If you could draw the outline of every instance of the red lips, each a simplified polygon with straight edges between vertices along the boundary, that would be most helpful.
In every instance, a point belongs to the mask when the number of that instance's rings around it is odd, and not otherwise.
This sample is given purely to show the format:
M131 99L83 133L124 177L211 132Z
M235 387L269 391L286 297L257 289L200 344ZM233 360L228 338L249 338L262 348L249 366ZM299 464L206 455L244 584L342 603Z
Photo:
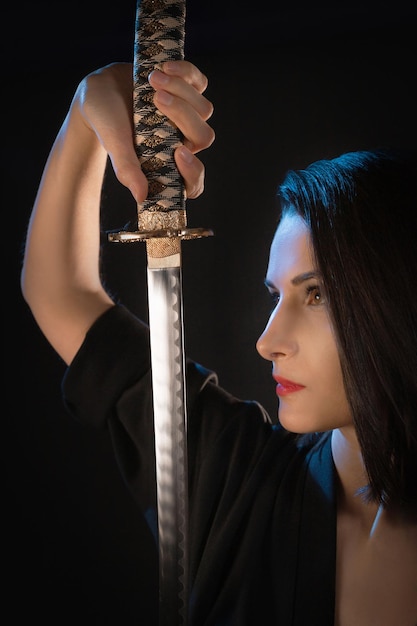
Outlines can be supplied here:
M288 395L297 391L299 391L305 388L305 386L286 379L279 376L272 376L277 383L276 390L276 394L279 396L283 396Z

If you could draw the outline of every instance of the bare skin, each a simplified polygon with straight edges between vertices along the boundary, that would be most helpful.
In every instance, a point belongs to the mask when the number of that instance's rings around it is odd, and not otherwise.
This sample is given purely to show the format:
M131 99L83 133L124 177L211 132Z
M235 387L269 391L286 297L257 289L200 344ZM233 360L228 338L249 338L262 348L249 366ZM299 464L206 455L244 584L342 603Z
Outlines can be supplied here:
M279 419L286 429L301 433L332 430L332 452L338 476L336 599L335 626L417 626L417 524L413 524L373 503L366 503L356 492L368 482L344 389L339 359L327 308L324 289L316 275L314 260L312 256L308 229L299 216L285 217L278 227L272 244L266 282L276 305L265 330L259 339L257 346L261 356L272 362L273 374L295 382L304 388L280 398Z
M358 488L367 483L359 447L353 427L335 430L332 437L332 451L339 478L337 536L336 592L336 607L335 626L415 626L417 622L417 524L403 519L400 515L387 511L375 504L365 503L356 493Z

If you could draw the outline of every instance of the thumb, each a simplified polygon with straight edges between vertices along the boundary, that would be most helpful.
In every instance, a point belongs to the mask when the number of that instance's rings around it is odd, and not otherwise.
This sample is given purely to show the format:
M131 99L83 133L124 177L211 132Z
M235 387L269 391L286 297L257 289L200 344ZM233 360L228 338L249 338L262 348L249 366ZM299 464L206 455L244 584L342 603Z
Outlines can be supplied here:
M134 152L133 158L118 158L113 155L109 155L115 174L120 183L129 189L137 203L141 203L146 199L148 192L148 181L141 168L139 160Z

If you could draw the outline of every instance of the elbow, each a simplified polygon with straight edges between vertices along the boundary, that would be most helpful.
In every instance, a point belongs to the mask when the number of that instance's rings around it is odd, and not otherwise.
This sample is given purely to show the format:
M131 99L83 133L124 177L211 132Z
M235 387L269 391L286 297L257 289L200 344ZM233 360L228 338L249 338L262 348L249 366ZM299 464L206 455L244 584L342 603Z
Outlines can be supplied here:
M20 279L20 288L23 299L29 307L32 310L32 301L31 284L28 278L28 273L27 269L24 263L21 270Z
M42 281L37 280L37 274L39 278L40 269L35 269L31 263L30 255L28 250L26 250L23 260L20 275L20 285L21 295L34 316L36 308L43 299L42 292Z
M31 268L29 261L30 254L29 253L29 247L28 234L24 243L23 254L21 262L20 279L20 288L23 299L29 307L32 308L31 304L32 298L32 291Z

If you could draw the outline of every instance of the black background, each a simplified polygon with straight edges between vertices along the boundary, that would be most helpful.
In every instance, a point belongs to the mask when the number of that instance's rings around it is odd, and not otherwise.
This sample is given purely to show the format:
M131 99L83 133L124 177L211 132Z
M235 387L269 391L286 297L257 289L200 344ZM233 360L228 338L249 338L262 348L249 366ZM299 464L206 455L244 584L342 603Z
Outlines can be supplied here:
M415 9L400 2L273 3L273 7L229 0L188 0L187 11L186 55L210 77L207 95L216 105L212 121L217 137L214 146L200 155L206 166L206 189L203 197L187 203L189 226L211 226L215 237L184 243L184 298L187 354L218 372L222 384L240 397L260 400L274 416L276 403L270 365L257 356L255 342L267 318L270 305L262 284L275 223L274 194L277 183L289 167L301 167L318 158L335 156L342 151L389 145L411 147L417 142L415 83ZM45 160L79 80L90 71L115 60L132 61L136 2L101 3L87 0L80 2L16 2L3 8L3 138L3 289L5 364L6 377L3 439L4 529L6 601L10 601L13 625L30 616L48 624L146 624L155 599L156 572L151 560L151 538L121 480L106 433L95 433L73 421L64 411L59 388L65 368L36 326L20 294L19 279L22 246L27 223ZM146 319L145 251L143 244L127 246L107 245L104 258L109 286L132 310ZM116 183L109 170L105 183L103 225L115 229L125 224L136 209L128 193Z

